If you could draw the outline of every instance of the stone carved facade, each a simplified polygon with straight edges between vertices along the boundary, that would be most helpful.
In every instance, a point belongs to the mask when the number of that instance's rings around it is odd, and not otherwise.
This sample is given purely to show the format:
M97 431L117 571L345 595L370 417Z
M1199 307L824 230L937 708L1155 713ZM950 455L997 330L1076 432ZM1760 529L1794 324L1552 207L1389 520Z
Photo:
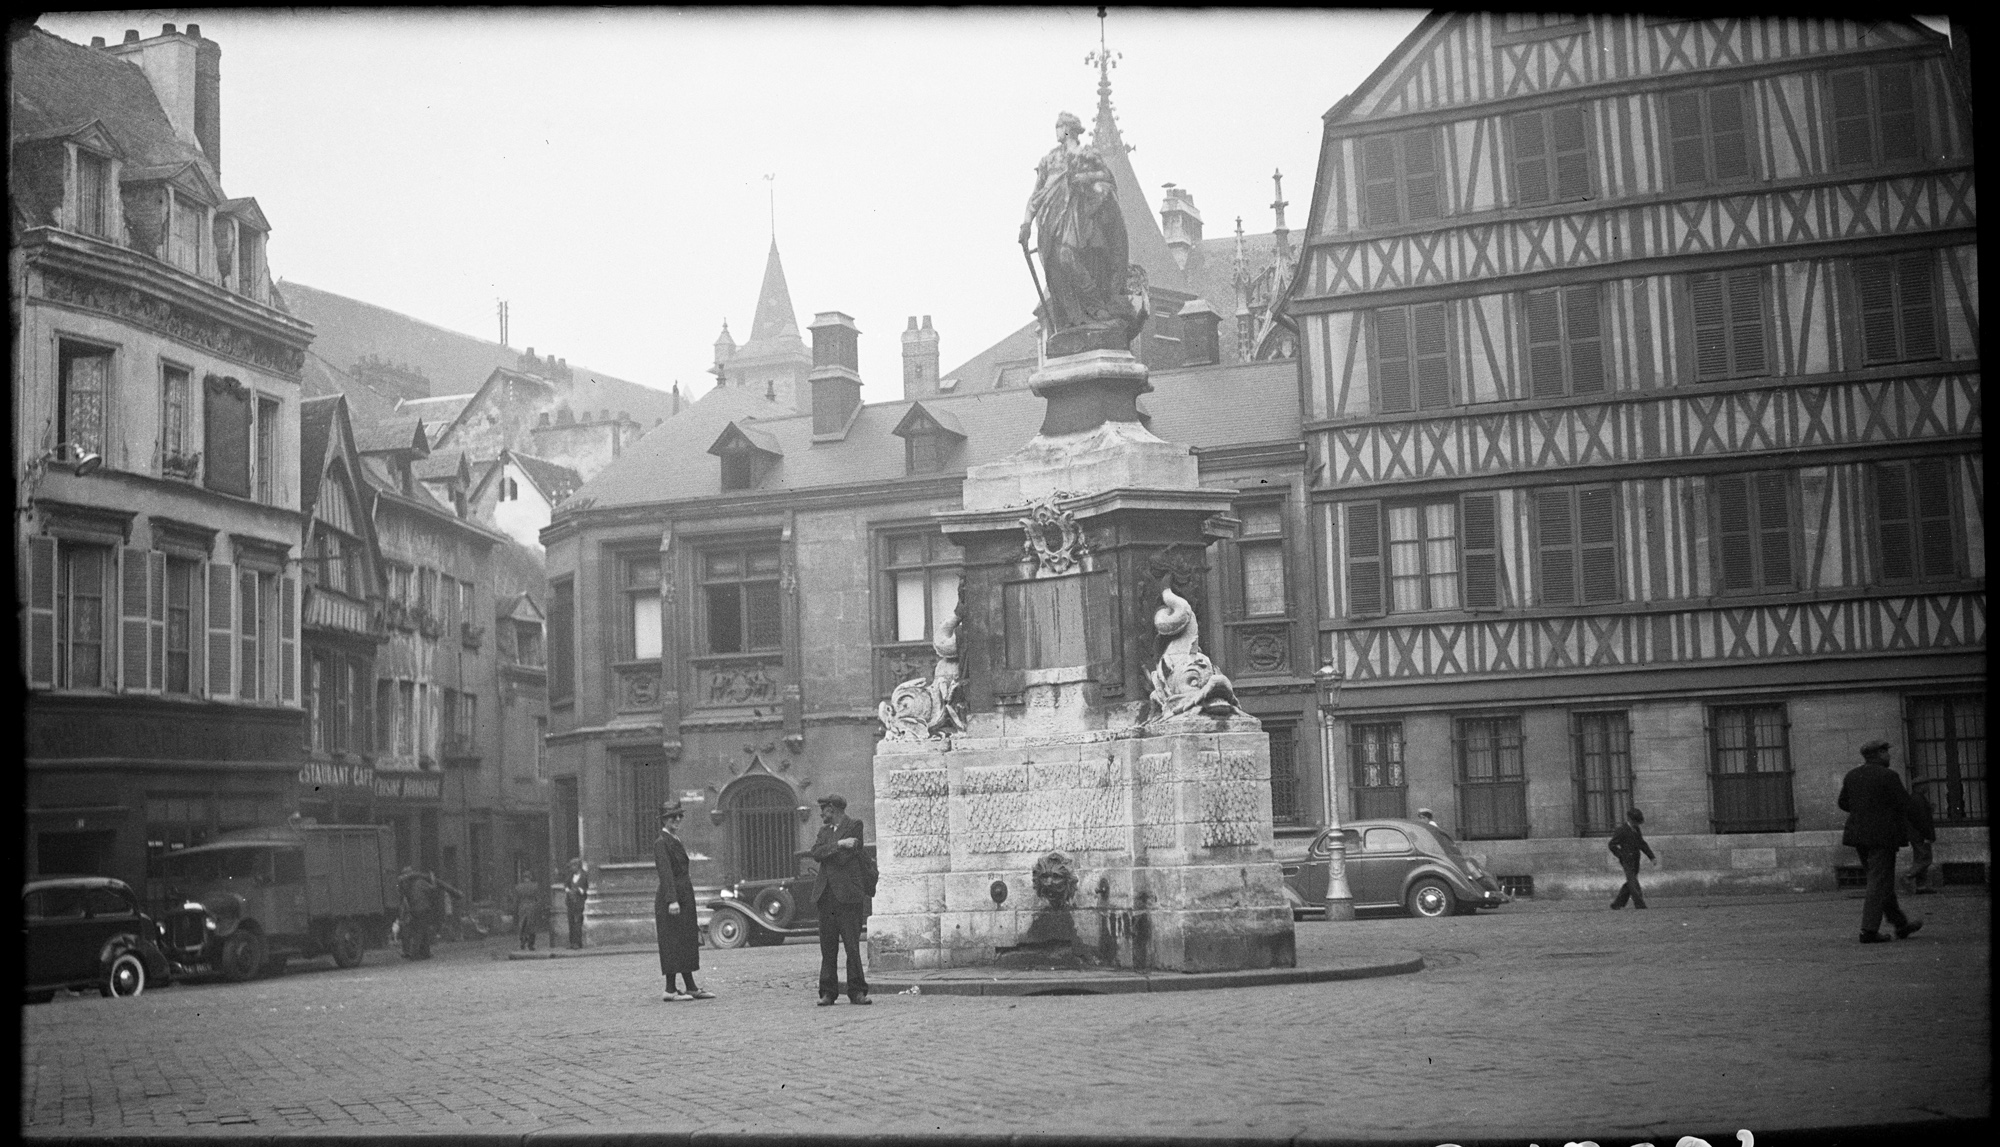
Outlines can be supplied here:
M165 301L137 289L45 267L40 277L41 295L51 301L95 311L173 337L219 354L296 380L304 366L304 350L274 340L245 332Z
M930 678L915 677L899 683L889 699L878 706L878 714L888 740L924 741L945 739L965 728L964 699L958 664L958 619L954 614L940 623L933 645L937 660Z
M776 702L779 698L778 674L780 665L774 660L769 662L711 665L704 672L703 703L711 705L737 705Z
M1195 712L1212 717L1243 716L1230 682L1199 649L1199 625L1189 603L1170 588L1162 589L1163 606L1155 615L1155 628L1170 641L1156 668L1148 675L1153 685L1151 701L1159 717L1169 718Z
M1028 515L1019 520L1025 535L1023 546L1024 560L1034 561L1036 577L1057 576L1073 572L1083 565L1090 551L1090 544L1070 512L1059 508L1055 496L1033 503Z

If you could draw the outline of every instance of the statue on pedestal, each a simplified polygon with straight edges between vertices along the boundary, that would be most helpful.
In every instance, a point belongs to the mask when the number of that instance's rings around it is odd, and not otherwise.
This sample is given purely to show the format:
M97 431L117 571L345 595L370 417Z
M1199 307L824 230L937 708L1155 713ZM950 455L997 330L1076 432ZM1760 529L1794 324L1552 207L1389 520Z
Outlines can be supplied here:
M1248 715L1239 706L1231 683L1200 650L1198 623L1190 603L1169 588L1162 588L1163 607L1154 614L1156 632L1170 640L1157 667L1148 674L1153 686L1151 701L1161 718L1170 718L1193 712L1216 719Z
M1097 149L1082 143L1083 124L1075 115L1064 111L1057 120L1058 143L1037 164L1037 182L1021 224L1019 241L1026 253L1033 234L1046 286L1039 313L1046 337L1046 354L1051 358L1094 350L1128 351L1148 316L1144 269L1129 262L1127 234L1118 203L1114 178Z
M895 687L889 700L878 704L878 716L884 727L886 741L923 741L943 739L953 732L963 732L965 728L963 686L958 667L958 618L954 613L941 622L934 636L932 648L938 659L931 678L914 678Z

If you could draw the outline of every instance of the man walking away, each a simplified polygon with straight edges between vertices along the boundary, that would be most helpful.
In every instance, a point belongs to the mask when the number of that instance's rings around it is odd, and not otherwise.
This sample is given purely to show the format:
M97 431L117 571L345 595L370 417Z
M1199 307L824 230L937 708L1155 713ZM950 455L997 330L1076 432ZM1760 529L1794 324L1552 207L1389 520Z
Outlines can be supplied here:
M853 1005L872 1004L858 948L866 898L862 822L846 816L847 801L840 795L829 795L818 800L823 824L812 850L799 854L817 860L819 870L811 896L817 908L822 960L818 990L820 1007L835 1004L839 993L838 962L841 947L846 948L848 998Z
M1644 821L1643 811L1635 807L1627 811L1625 823L1615 830L1608 843L1608 849L1618 860L1624 872L1624 882L1610 906L1612 910L1622 909L1629 897L1635 909L1647 908L1638 880L1641 854L1657 863L1657 858L1647 844L1639 827Z
M583 922L590 882L586 866L580 858L572 858L569 864L569 871L564 884L565 904L568 922L568 948L580 950L583 946Z
M1911 894L1930 894L1936 891L1929 885L1929 875L1933 862L1933 846L1936 834L1932 811L1928 800L1915 792L1913 785L1909 795L1910 814L1907 819L1912 851L1911 867L1906 877Z
M1859 940L1863 943L1882 943L1888 939L1879 932L1879 924L1886 916L1898 939L1907 939L1922 927L1921 921L1908 920L1900 907L1894 886L1895 852L1908 840L1907 821L1916 815L1913 800L1889 765L1891 747L1886 741L1874 740L1860 748L1864 763L1846 773L1838 798L1838 807L1848 813L1842 844L1855 848L1865 872L1867 881Z

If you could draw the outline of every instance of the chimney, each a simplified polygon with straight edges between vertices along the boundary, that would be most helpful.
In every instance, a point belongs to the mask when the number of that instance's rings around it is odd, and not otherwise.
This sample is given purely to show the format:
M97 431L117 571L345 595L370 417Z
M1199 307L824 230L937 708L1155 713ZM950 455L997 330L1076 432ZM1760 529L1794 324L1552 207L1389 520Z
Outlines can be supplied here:
M136 30L127 30L123 43L105 50L140 66L178 138L200 149L220 175L220 45L199 37L199 25L189 25L184 34L172 24L163 24L160 36L141 40Z
M92 37L91 47L100 49L106 47L106 41L102 36Z
M1187 366L1215 364L1219 362L1219 328L1222 316L1205 299L1196 299L1184 305L1178 315L1182 332L1184 356L1181 364Z
M903 374L903 395L908 400L936 394L940 371L939 336L932 328L930 316L925 315L919 328L917 316L910 316L907 328L902 334Z
M860 396L861 381L858 371L858 330L851 317L839 312L824 312L816 315L809 329L812 333L813 367L809 376L814 441L842 439L861 405Z
M1169 249L1179 266L1185 270L1202 241L1202 222L1200 213L1195 206L1190 192L1167 182L1164 186L1165 194L1160 210L1162 231Z

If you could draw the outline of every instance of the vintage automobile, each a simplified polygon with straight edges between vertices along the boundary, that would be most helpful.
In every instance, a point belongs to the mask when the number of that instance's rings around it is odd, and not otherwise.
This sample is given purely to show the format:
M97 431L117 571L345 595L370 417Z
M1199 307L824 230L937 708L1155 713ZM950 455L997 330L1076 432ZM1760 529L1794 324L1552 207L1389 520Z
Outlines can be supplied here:
M141 910L139 900L130 887L116 879L92 876L43 878L28 882L23 889L26 999L45 1003L59 990L97 989L104 997L137 997L149 986L169 984L172 970L160 944L160 931L154 920Z
M1401 908L1413 916L1435 918L1506 905L1512 899L1477 861L1465 854L1449 834L1432 823L1394 819L1375 819L1352 822L1339 829L1344 843L1346 879L1356 909ZM1323 908L1328 884L1332 829L1326 829L1313 840L1302 862L1283 865L1288 898L1293 904L1295 917Z
M817 909L810 898L817 875L816 863L805 859L798 874L790 877L739 881L722 889L718 897L707 902L709 913L706 934L709 943L718 949L782 943L787 937L818 935ZM875 845L865 845L865 850L871 858L875 855Z

